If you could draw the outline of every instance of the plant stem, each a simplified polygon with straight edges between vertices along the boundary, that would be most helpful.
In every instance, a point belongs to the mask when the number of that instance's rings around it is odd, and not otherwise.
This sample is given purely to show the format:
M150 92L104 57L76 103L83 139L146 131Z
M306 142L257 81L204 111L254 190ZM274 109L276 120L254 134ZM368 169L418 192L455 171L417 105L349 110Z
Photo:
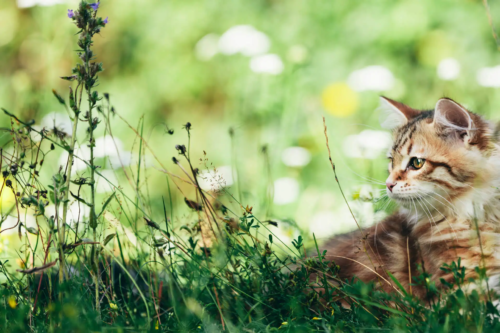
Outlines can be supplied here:
M73 125L73 129L68 160L68 163L66 175L66 190L64 194L63 207L63 213L61 231L59 239L59 242L64 245L65 243L65 237L67 216L69 197L71 176L72 172L72 168L74 159L74 152L76 140L76 135L79 117L79 112L75 112L75 119ZM62 283L64 279L65 258L64 253L60 256L59 271L59 282Z

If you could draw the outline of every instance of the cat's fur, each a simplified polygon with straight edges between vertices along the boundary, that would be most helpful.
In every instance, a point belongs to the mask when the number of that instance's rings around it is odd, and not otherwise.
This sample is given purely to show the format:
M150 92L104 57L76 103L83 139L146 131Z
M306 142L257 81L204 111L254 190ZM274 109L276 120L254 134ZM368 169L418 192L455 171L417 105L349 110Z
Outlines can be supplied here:
M387 271L391 272L408 291L411 276L417 275L417 263L422 265L439 287L441 278L451 281L452 277L440 270L441 264L456 261L460 257L463 265L473 274L473 267L486 265L490 288L498 288L500 273L500 159L499 128L451 100L444 97L438 101L434 110L418 111L398 102L385 98L380 98L386 116L381 125L394 131L394 143L389 152L389 169L388 186L396 184L392 190L387 189L387 194L400 205L400 210L372 227L333 238L322 247L327 250L326 258L340 266L340 277L344 279L355 276L364 281L380 281L382 287L388 291L395 290ZM425 162L421 169L407 168L411 157L424 158ZM419 297L425 298L425 289L413 286L413 293Z

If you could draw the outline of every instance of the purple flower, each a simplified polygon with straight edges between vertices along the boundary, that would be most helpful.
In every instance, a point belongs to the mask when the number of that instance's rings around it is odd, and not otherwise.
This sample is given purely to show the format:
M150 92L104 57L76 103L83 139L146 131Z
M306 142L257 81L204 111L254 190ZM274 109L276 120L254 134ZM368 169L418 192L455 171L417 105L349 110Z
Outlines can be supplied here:
M103 20L103 23L106 24L108 23L108 17L105 17L107 18Z
M68 18L73 18L74 17L74 13L73 10L69 9L68 10L68 15L67 13Z
M90 4L89 6L95 11L97 11L99 6L100 2L98 2L96 3Z

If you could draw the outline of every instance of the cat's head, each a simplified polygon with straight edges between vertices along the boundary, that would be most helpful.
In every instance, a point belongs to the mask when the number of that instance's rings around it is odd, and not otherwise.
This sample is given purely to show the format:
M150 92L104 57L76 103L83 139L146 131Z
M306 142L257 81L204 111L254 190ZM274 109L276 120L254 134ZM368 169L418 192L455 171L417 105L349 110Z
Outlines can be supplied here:
M498 175L498 170L493 170L488 160L495 148L491 139L492 133L489 123L452 100L447 98L440 99L433 110L423 111L416 110L396 101L381 96L382 111L381 126L393 130L393 144L389 151L389 175L386 182L388 196L409 208L414 206L416 210L431 209L438 206L443 207L455 202L473 192L476 188L487 184L494 175Z

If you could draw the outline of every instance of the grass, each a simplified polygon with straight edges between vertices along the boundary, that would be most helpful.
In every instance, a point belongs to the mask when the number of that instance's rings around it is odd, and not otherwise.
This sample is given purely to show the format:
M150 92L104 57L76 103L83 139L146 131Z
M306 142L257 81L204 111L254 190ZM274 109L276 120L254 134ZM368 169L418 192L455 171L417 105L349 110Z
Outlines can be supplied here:
M500 327L499 313L482 289L470 290L470 280L465 281L466 269L458 262L441 268L454 276L454 282L439 290L422 269L414 277L414 284L425 286L429 301L425 302L416 298L395 279L393 293L381 292L374 283L340 280L337 276L341 268L326 259L315 242L316 253L305 249L304 239L300 236L289 245L274 234L277 221L261 221L251 207L241 202L243 188L238 183L236 196L223 186L217 191L201 190L198 171L191 155L193 125L187 122L183 127L188 145L176 144L178 155L171 158L179 176L163 165L145 138L143 117L135 129L111 106L109 94L98 93L98 74L104 67L94 61L92 37L106 27L106 22L83 0L72 18L79 29L78 52L81 61L65 79L71 82L67 100L54 90L54 96L67 111L73 125L72 136L55 127L49 130L36 128L33 121L20 119L13 113L3 110L12 127L3 129L10 138L0 151L3 182L0 190L12 194L15 204L2 214L2 224L11 216L16 218L15 228L23 245L16 250L23 269L15 271L11 260L0 261L0 273L5 279L0 289L0 326L6 332L160 331L169 332L306 332L410 331L417 332L467 332L498 331ZM100 127L113 138L112 125L119 120L125 123L136 138L138 152L136 169L121 167L126 179L125 184L113 184L101 171L95 153L95 130ZM149 195L147 152L151 154L167 177L168 197L162 200L162 211L155 211ZM172 191L178 191L191 211L190 222L179 226L172 202ZM64 150L69 154L66 164L57 169L46 169L54 150ZM102 198L97 195L98 181L110 184L115 191ZM69 205L76 202L79 210L89 210L70 224ZM76 154L78 141L89 147L90 158ZM87 168L81 175L71 171L77 161L85 163ZM480 268L474 268L479 277L478 286L488 278ZM35 215L36 227L28 226L27 215ZM195 198L187 198L185 187L194 188ZM223 196L233 202L232 209L223 204ZM82 137L77 137L79 125L87 128ZM46 209L51 204L56 207L52 216ZM224 180L216 176L212 181L217 185ZM268 238L263 237L263 229L270 233ZM232 151L236 149L231 131ZM207 160L202 159L206 168L210 167Z

